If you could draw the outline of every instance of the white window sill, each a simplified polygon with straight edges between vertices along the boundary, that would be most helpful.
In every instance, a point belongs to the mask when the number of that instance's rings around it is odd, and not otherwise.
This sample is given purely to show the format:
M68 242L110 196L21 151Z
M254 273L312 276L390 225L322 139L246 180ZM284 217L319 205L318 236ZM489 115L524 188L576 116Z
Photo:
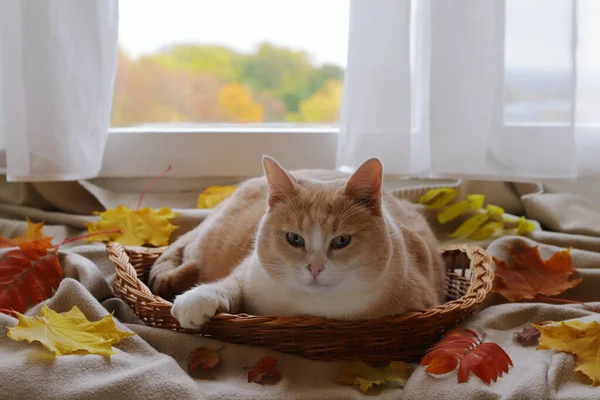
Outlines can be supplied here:
M336 160L338 127L308 126L296 127L276 125L243 125L239 126L229 125L205 127L192 125L188 127L154 126L112 129L108 136L100 178L154 177L171 164L170 178L213 177L248 177L262 174L261 159L263 155L269 155L279 160L289 169L319 168L334 169Z

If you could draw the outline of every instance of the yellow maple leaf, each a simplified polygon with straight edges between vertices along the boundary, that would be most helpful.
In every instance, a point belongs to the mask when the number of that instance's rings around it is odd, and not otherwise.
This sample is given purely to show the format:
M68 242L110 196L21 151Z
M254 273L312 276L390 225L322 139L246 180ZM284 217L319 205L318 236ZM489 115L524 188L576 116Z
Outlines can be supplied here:
M89 233L93 233L111 230L120 230L120 232L100 234L87 238L88 241L114 241L126 246L140 246L148 244L158 247L168 245L171 233L179 227L171 224L171 219L175 217L179 214L166 207L160 209L142 208L135 210L128 208L123 205L119 205L118 207L101 212L94 212L95 215L100 215L100 220L86 224Z
M36 223L31 222L27 216L26 218L27 227L23 235L12 238L7 238L0 235L0 248L9 247L14 247L24 242L32 241L37 240L41 240L46 238L51 239L51 237L45 236L43 230L44 222Z
M220 203L231 195L237 188L234 186L228 185L230 186L211 186L207 188L198 196L197 203L197 208L214 208Z
M122 331L115 324L111 313L98 321L90 322L80 310L75 306L69 312L58 313L50 309L44 303L39 316L26 316L17 312L18 322L17 326L9 328L8 337L16 341L40 342L46 348L58 356L79 352L85 352L109 357L116 352L112 349L112 345L127 337L135 335L134 333Z
M389 382L405 384L409 376L409 369L408 365L402 362L393 362L387 365L382 371L371 366L363 362L359 361L350 363L341 369L337 378L337 382L346 385L359 385L362 392L365 393L374 385L381 385Z
M554 322L543 325L538 325L532 324L541 334L539 341L539 345L535 350L545 350L552 349L558 351L571 353L576 356L577 364L575 371L580 371L586 375L591 379L593 384L597 384L600 380L600 323L593 321L588 323L574 320L575 321Z

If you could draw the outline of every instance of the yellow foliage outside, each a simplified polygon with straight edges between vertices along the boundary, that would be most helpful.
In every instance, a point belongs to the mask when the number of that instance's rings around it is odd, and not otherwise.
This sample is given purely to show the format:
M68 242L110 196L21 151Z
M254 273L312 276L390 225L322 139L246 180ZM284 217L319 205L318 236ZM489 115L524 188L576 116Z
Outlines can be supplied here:
M230 83L223 86L218 95L218 104L220 108L224 110L228 117L231 121L244 123L253 122L262 122L264 115L264 107L255 101L249 89L237 83Z
M304 100L300 103L298 113L288 116L288 120L295 122L335 122L339 120L339 114L342 98L343 82L333 79L328 79L320 90L312 94L308 99Z

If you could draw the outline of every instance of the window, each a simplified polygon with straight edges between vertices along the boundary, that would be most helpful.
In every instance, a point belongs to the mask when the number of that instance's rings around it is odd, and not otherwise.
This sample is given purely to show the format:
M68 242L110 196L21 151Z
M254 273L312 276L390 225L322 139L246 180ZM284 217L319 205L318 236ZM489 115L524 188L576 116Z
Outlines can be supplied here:
M600 93L600 54L597 50L595 39L600 33L600 29L597 21L600 16L600 2L593 0L581 0L575 3L571 0L507 0L505 20L506 33L505 44L505 99L504 110L505 122L510 125L564 125L572 123L573 110L577 110L576 120L579 125L600 124ZM572 104L572 79L576 79L578 103ZM570 50L575 36L579 40L575 61ZM575 32L573 22L576 17L578 24ZM574 65L578 66L577 71L573 71Z
M119 5L120 23L118 65L113 104L112 127L146 126L163 127L185 126L201 124L264 123L283 125L312 124L334 125L338 122L347 45L349 0L139 0L121 0Z
M229 179L261 175L260 159L265 153L282 161L287 168L335 168L341 91L348 43L349 0L119 0L119 56L113 101L112 128L106 146L101 177L153 177L168 165L173 167L168 177L177 178L216 177Z
M250 176L260 174L260 155L268 154L283 161L287 168L334 168L341 97L348 42L349 0L120 0L120 39L119 62L114 95L111 133L107 145L104 176L123 176L125 168L130 176L153 176L170 164L174 166L170 176ZM600 4L599 0L506 0L502 5L503 28L498 41L504 64L494 76L493 82L500 81L494 93L493 133L508 132L502 143L516 143L524 138L539 140L562 139L573 148L571 122L576 121L579 134L600 121L600 59L594 39L599 32ZM431 33L431 2L412 0L411 26L412 122L413 135L411 145L429 147L427 135L430 95L428 82ZM420 6L424 10L417 21L415 12ZM128 158L127 169L118 160ZM571 51L577 37L577 52Z

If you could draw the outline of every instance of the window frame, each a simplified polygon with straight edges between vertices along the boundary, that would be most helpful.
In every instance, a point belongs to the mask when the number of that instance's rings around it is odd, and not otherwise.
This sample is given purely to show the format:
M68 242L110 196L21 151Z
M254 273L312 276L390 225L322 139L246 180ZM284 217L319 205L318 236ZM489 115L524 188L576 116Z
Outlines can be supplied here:
M182 126L141 126L122 128L111 128L107 136L102 168L98 178L115 178L154 177L170 165L172 169L169 173L170 178L223 177L246 177L262 175L262 155L269 155L282 162L285 168L293 170L310 168L323 169L335 169L339 129L335 126L314 125L306 126L282 126L278 124L246 124L242 125L226 124L213 124L209 126L198 125Z

